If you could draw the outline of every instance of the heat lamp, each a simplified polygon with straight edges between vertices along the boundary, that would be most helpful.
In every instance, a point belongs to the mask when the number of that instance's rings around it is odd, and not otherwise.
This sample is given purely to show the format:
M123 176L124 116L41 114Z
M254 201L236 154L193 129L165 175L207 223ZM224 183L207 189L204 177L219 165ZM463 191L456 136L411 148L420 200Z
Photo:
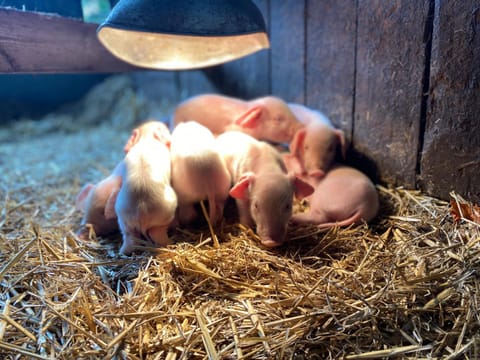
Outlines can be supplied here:
M126 62L140 67L161 70L179 70L203 68L223 63L246 56L269 47L269 43L264 20L260 11L251 0L120 0L113 8L107 18L97 29L97 35L101 43L115 56Z

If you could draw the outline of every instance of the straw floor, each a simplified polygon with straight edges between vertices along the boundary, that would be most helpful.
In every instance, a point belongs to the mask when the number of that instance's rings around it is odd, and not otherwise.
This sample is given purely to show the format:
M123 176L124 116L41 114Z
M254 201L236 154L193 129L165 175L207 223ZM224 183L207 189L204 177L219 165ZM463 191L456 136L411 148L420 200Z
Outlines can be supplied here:
M71 114L56 114L36 123L21 121L0 130L0 359L336 359L407 358L480 359L480 224L465 218L453 219L450 204L412 191L378 186L382 209L372 224L319 233L312 227L291 227L288 232L291 242L275 250L263 249L250 229L245 229L228 219L212 233L205 222L197 228L180 229L172 234L176 244L164 249L154 249L127 257L119 256L120 235L81 241L74 234L81 216L74 208L74 199L82 185L88 181L98 181L109 173L122 155L122 147L134 123L143 116L141 99L126 88L110 107L108 118L91 122L84 109ZM452 192L454 204L467 202ZM125 110L117 110L123 103Z

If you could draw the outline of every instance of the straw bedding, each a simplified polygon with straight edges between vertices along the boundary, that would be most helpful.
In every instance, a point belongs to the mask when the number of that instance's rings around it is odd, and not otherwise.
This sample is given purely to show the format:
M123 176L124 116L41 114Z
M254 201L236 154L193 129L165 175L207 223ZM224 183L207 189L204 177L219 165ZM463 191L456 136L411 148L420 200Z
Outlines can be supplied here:
M74 208L74 198L85 182L99 180L108 174L122 155L121 149L134 123L144 116L145 102L129 88L128 81L118 80L108 86L124 88L121 95L104 100L111 113L96 123L78 109L68 115L56 113L42 120L42 125L25 120L0 129L0 169L2 176L0 192L0 359L96 359L267 359L480 358L479 274L480 224L459 214L456 222L452 216L450 204L409 190L378 186L381 202L380 214L371 224L319 233L312 227L290 227L291 242L273 251L263 248L252 231L241 227L229 218L212 231L204 222L196 228L180 229L172 235L177 244L164 249L154 249L126 257L119 256L120 234L83 241L74 236L81 216ZM469 203L452 192L453 204Z

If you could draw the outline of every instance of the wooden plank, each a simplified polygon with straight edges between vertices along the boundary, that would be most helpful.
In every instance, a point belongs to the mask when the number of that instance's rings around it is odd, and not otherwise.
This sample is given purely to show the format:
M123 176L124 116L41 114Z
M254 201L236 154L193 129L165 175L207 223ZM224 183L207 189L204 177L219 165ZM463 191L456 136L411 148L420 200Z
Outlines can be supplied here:
M432 48L430 92L422 158L420 187L428 194L445 199L449 199L449 192L454 191L475 202L480 202L480 124L479 120L480 108L480 4L477 0L435 1L435 8L434 34Z
M89 24L76 20L58 16L0 8L0 73L66 73L89 72L110 72L127 71L139 69L117 59L106 50L97 39L96 34L97 24Z
M355 0L324 0L320 1L306 1L306 74L305 78L306 96L306 105L320 110L328 116L334 124L344 130L349 140L352 123L352 115L354 80L355 58L356 12Z
M422 88L422 80L425 67L425 47L423 39L429 5L429 0L409 1L358 0L358 28L355 95L355 113L353 135L353 146L363 159L370 160L369 165L375 164L367 169L371 176L378 175L381 181L391 184L401 185L411 188L416 186L416 172L421 114ZM378 174L374 174L377 166L379 170Z
M289 102L305 103L305 0L283 0L270 3L270 28L271 50L271 90L272 94L280 97Z
M270 52L266 49L240 59L208 69L205 73L209 78L220 93L245 99L250 99L269 94L271 90L270 83ZM262 13L268 28L269 20L269 0L253 0Z

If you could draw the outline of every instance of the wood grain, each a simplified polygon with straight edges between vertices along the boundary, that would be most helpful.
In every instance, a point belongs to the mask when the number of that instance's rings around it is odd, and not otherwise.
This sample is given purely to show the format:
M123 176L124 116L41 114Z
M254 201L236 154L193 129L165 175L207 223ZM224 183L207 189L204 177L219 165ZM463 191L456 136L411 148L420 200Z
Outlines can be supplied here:
M424 139L423 154L421 159L420 186L427 193L448 200L450 191L454 191L476 202L480 202L480 123L479 119L480 109L480 4L477 0L441 1L436 0L435 15L429 103Z
M305 91L305 0L284 0L280 1L271 2L270 13L271 19L270 23L271 55L271 90L272 94L280 97L289 102L304 103L306 98Z
M220 93L245 99L250 99L270 94L271 90L270 63L270 51L265 49L250 55L212 68L206 71L206 73L213 85ZM270 23L269 8L270 0L253 0L261 12L265 20L267 27L267 32L269 32L268 28Z
M96 24L88 24L78 20L59 16L0 8L0 73L65 73L88 72L109 72L128 71L138 69L117 59L106 50L96 38Z
M355 98L355 113L353 135L353 146L364 158L371 159L378 172L378 178L384 182L414 188L416 183L417 156L419 148L419 137L423 81L423 75L425 67L425 46L423 37L428 11L429 0L407 1L359 0L358 13L358 29Z

